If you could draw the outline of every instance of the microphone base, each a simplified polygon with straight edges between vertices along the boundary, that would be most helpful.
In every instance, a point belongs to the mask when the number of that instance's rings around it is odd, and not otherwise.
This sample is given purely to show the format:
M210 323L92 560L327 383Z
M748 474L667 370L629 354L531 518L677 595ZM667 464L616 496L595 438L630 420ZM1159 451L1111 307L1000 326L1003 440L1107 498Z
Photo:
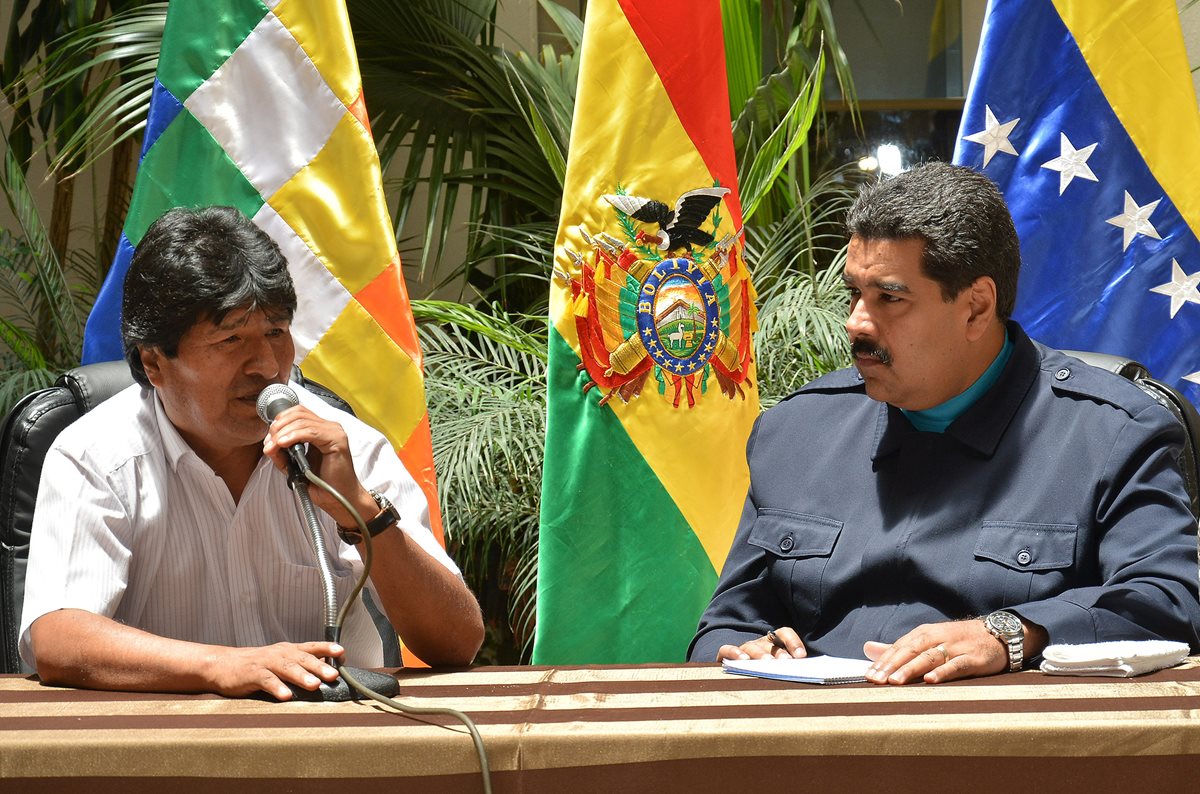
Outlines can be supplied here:
M309 690L293 686L289 686L293 693L293 700L312 702L342 702L367 699L349 686L343 678L339 677L335 682L329 683L322 682L318 690ZM396 678L390 675L352 667L344 667L356 680L364 686L386 697L396 697L399 693L399 684Z

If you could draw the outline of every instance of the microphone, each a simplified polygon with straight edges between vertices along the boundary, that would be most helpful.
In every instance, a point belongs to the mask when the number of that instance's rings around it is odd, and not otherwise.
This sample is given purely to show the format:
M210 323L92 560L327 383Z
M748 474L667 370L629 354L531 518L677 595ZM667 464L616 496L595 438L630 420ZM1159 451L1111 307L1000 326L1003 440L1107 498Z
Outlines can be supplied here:
M264 388L257 399L256 408L259 417L269 425L282 411L299 404L298 396L287 384L271 384ZM293 470L291 475L302 477L302 473L310 469L310 465L301 448L297 444L285 448L290 460L289 468Z
M288 455L288 482L298 500L303 521L307 527L317 559L325 608L325 636L327 640L338 641L336 592L324 542L323 530L319 523L309 496L309 484L303 474L311 468L299 444L285 448ZM289 685L295 700L341 702L359 698L356 690L352 692L346 676L386 697L393 697L399 694L399 681L393 676L337 664L331 658L328 662L337 668L341 677L333 684L322 682L317 690L311 691L296 685ZM260 419L269 424L282 412L300 403L297 395L287 384L270 384L261 391L256 402L256 409ZM316 479L319 486L336 495L332 487ZM366 568L369 572L369 556Z

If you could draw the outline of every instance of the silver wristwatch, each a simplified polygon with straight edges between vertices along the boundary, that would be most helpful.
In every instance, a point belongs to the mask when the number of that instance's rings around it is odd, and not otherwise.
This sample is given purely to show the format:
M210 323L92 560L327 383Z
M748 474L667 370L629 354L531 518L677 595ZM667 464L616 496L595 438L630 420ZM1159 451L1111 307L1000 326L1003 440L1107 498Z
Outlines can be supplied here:
M1024 627L1019 617L1010 612L999 610L992 613L983 618L984 624L990 633L1007 646L1009 659L1009 671L1018 671L1022 668L1024 660Z

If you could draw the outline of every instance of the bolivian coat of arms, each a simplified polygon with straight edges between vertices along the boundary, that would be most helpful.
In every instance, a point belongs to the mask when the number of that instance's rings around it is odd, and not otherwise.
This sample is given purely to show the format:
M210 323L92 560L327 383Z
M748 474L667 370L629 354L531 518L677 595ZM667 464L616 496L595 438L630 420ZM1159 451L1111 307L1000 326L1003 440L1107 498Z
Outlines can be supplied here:
M604 230L578 229L589 249L582 253L565 248L580 274L569 280L582 360L590 379L582 389L601 388L601 406L617 394L625 403L639 396L649 383L675 407L693 407L714 380L725 399L744 398L743 383L747 388L754 314L752 288L733 233L717 241L715 234L720 224L719 204L730 189L718 186L693 189L679 197L673 208L660 201L629 195L618 186L616 193L602 196L613 208L619 237ZM711 218L711 232L703 229Z

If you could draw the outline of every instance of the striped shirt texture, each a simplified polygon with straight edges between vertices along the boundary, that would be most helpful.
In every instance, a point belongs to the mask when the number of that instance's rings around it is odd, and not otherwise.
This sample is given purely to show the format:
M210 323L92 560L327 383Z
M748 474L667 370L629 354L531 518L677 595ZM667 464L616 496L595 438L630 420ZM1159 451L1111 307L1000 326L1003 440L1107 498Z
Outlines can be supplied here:
M283 641L301 642L324 639L323 597L314 549L284 475L264 456L236 505L225 483L194 453L167 418L155 392L133 385L87 414L62 433L45 461L33 525L20 643L21 658L33 665L28 628L41 615L62 608L84 609L164 637L216 645L248 647ZM382 434L293 384L302 404L346 429L360 482L386 495L401 512L400 528L431 556L457 574L458 570L430 531L427 501ZM379 635L360 599L348 615L342 634L347 663L367 667L383 666L383 650ZM340 602L349 594L363 567L356 549L340 541L333 518L318 510Z

